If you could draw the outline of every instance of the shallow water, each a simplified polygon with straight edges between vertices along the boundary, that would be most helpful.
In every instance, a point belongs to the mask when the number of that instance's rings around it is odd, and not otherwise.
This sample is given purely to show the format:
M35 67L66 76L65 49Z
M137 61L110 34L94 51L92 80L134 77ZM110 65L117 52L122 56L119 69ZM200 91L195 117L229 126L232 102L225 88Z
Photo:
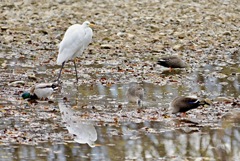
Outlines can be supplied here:
M239 137L239 124L235 126L230 126L225 128L217 127L198 127L195 131L187 133L179 129L169 130L160 122L144 122L139 124L133 123L122 123L116 127L112 126L108 127L104 126L95 126L97 134L97 143L102 145L92 148L85 144L79 144L73 141L57 142L40 142L35 145L17 144L2 144L0 150L1 160L58 160L62 161L69 160L117 160L156 160L185 160L183 159L194 160L199 158L206 160L220 160L224 158L227 160L236 160L240 157L239 148L240 150ZM155 133L151 133L145 132L144 128L151 128L157 132Z

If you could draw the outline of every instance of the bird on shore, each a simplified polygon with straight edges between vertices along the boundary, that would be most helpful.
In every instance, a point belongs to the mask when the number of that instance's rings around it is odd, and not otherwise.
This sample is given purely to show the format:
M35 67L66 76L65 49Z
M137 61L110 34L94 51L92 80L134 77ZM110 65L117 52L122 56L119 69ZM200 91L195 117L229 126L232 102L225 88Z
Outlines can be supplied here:
M181 112L179 113L184 113L184 114L188 111L192 109L194 109L202 105L209 105L211 104L204 100L199 100L198 98L189 96L179 96L175 98L174 98L172 102L170 103L170 107L172 114L175 114Z
M88 21L85 21L82 25L78 24L75 24L69 27L65 33L63 39L60 43L59 47L59 51L57 59L57 64L62 66L61 67L57 80L59 84L59 82L64 64L69 60L73 59L76 75L76 81L78 82L77 68L75 58L81 55L87 47L91 42L92 40L93 32L90 26L94 26Z
M143 100L144 94L144 89L139 85L135 83L131 83L128 90L127 91L127 95L129 102L135 103L139 105L140 107L141 105Z
M157 64L158 64L162 66L170 68L170 70L171 72L172 68L186 68L187 66L187 65L180 57L176 56L169 56L167 57L163 57L158 60Z
M28 99L32 100L37 99L43 100L48 98L48 97L52 95L53 91L58 88L57 84L51 83L40 83L38 84L37 84L31 87L30 92L25 92L22 94L22 98L24 99Z

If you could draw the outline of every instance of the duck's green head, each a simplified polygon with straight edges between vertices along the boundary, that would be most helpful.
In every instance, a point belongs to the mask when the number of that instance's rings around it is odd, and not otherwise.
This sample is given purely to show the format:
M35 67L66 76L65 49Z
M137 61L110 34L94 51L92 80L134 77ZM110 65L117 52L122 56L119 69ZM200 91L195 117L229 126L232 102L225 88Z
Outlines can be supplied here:
M29 92L25 92L22 94L22 98L25 99L30 98L31 94Z

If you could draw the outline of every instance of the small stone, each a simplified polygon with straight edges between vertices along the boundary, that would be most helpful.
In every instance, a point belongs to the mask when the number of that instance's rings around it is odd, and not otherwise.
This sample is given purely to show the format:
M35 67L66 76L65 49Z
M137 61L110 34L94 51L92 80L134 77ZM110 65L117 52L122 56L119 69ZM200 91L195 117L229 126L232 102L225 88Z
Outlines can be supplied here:
M183 32L175 32L174 35L175 36L179 38L179 39L183 39L185 37L185 33Z
M183 45L179 44L177 44L173 46L173 49L176 50L182 50L183 49Z
M34 75L36 74L30 74L29 76L28 74L28 79L35 80L37 80L36 76Z
M4 38L6 43L9 43L13 41L13 36L9 35L6 35L8 36L4 36L6 37Z
M233 99L232 98L224 97L217 97L215 100L219 102L230 102L228 103L233 102Z
M136 36L132 34L127 34L128 38L132 39Z
M102 44L101 47L101 49L112 49L114 47L112 45L108 44Z
M119 32L118 31L117 36L122 37L123 37L127 34L123 32Z
M226 35L231 36L231 32L230 31L226 31L222 33L224 34L222 35Z
M17 86L21 85L21 86L25 85L25 82L23 81L15 81L10 83L7 85L12 86Z
M3 26L0 28L4 31L8 29L8 26Z

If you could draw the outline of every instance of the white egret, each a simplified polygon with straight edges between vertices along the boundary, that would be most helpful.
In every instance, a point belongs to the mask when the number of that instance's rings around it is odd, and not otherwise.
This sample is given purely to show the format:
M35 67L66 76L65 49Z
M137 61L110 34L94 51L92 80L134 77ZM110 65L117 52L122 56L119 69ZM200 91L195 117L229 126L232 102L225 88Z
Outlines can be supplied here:
M92 29L89 27L92 25L89 21L85 21L82 25L78 24L75 24L69 27L65 33L63 39L60 43L59 48L59 53L57 59L57 63L58 65L62 65L57 79L58 83L61 76L62 68L63 70L64 65L68 60L73 59L76 75L76 79L78 83L78 79L77 70L75 59L76 57L80 56L90 43L91 43L93 34Z
M37 84L31 87L30 92L31 93L27 92L23 93L22 96L23 99L45 99L52 95L52 94L55 89L57 89L57 85L53 83L39 83L41 84Z

